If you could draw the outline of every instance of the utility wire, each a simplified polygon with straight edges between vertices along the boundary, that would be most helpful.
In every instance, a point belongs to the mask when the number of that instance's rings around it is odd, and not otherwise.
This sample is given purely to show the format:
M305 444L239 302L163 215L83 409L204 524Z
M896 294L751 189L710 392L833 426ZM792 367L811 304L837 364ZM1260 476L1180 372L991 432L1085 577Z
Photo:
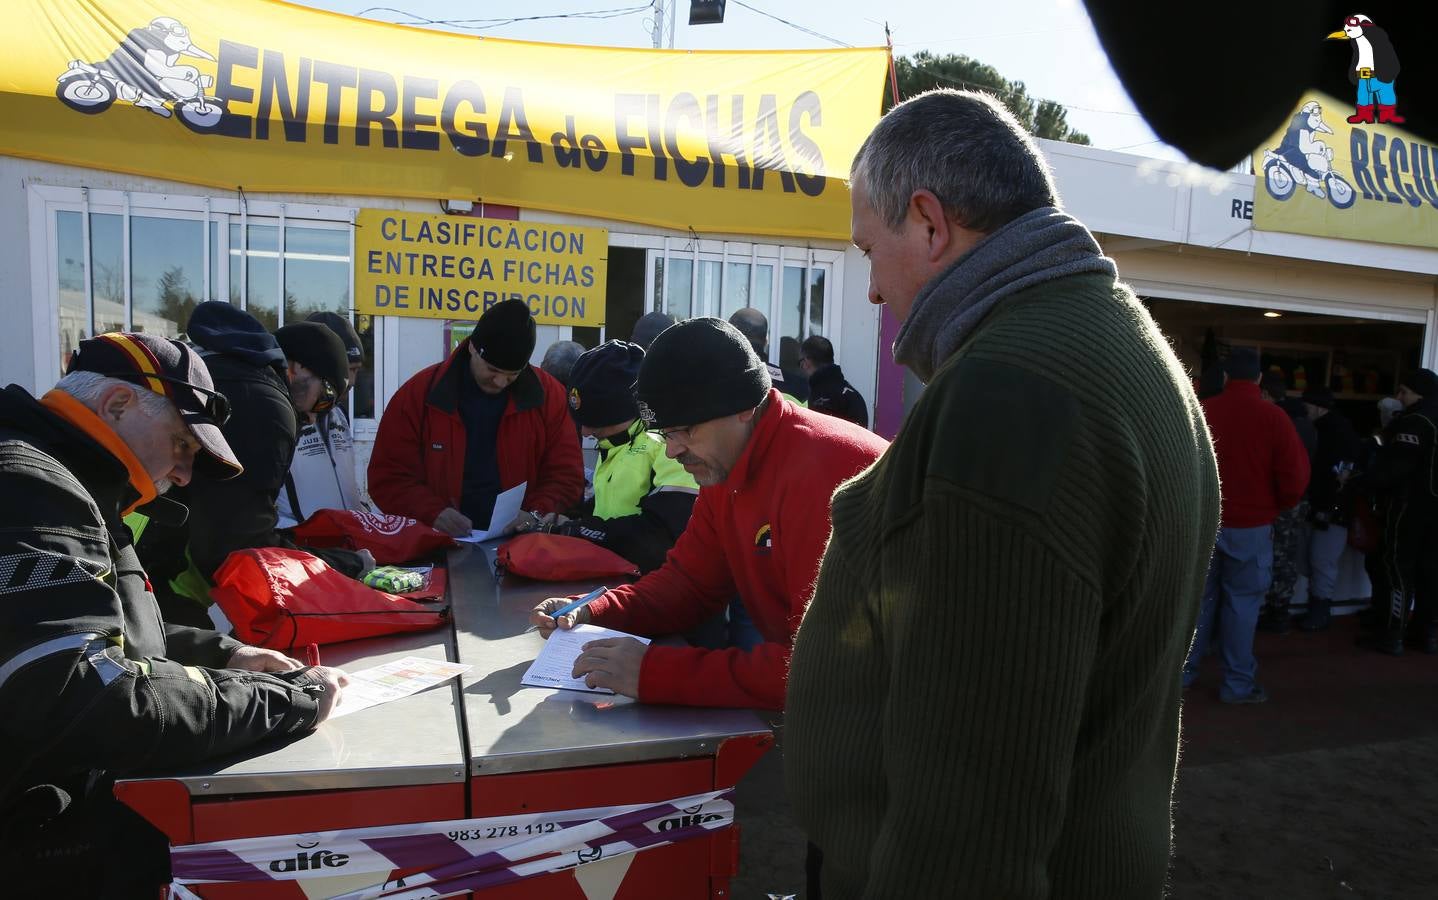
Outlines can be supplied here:
M475 31L482 31L523 22L562 19L587 19L592 20L617 18L644 12L652 9L652 3L640 6L562 13L487 19L476 18L466 19L433 19L406 10L383 6L367 8L355 14L361 17L373 12L385 12L408 17L411 21L395 23L406 25L442 26Z
M853 45L843 41L751 5L740 0L732 0L733 4L779 22L801 32L821 39L842 47L853 47Z

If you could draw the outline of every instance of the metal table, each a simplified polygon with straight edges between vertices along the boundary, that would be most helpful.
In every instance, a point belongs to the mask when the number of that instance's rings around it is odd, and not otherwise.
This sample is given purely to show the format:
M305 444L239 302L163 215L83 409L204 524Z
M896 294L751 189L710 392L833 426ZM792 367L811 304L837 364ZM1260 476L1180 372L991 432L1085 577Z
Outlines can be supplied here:
M530 582L493 576L494 544L456 549L449 557L450 627L324 646L323 663L356 671L413 654L474 666L458 680L329 722L289 743L270 744L178 772L132 777L116 783L115 794L161 829L176 844L409 823L657 802L732 787L772 744L772 733L752 711L648 706L617 696L521 687L520 679L541 648L543 638L528 629L528 612L541 598L591 589L595 586ZM617 897L724 898L738 862L737 828L720 828L712 834L484 891L485 900L515 897L583 898L594 879L612 879ZM267 886L264 897L299 897L293 882ZM198 892L205 896L237 896L221 886Z
M528 614L544 598L588 592L599 583L559 583L535 582L513 577L496 580L493 574L494 545L480 545L453 552L450 558L449 574L458 661L476 666L462 680L469 766L473 776L714 756L720 743L731 738L768 736L771 732L750 710L738 710L644 705L624 697L522 686L519 681L542 647L543 637L529 629Z

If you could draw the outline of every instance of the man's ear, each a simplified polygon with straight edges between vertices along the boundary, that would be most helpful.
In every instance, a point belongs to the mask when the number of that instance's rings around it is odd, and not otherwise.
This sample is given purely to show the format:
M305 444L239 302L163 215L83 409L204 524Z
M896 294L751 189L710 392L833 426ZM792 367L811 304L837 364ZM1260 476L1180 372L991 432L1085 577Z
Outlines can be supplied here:
M914 192L910 199L909 208L909 216L916 226L925 228L928 239L927 257L932 262L937 262L946 256L955 237L955 225L948 218L941 202L934 193L926 189L921 189Z
M137 406L138 399L135 393L135 389L123 384L117 384L110 387L101 395L98 411L101 418L109 422L118 422L124 414L129 412Z

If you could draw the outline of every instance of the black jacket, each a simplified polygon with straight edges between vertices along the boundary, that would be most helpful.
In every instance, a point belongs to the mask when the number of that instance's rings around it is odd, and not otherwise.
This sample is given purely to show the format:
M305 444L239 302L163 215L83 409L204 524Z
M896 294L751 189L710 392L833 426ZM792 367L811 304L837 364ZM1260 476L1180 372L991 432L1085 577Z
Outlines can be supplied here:
M1357 488L1394 502L1406 503L1413 510L1427 516L1438 516L1438 400L1424 398L1406 409L1394 419L1385 433L1384 442L1371 468L1359 480Z
M189 506L188 548L196 567L209 579L233 550L262 547L297 548L278 527L277 500L290 467L298 440L298 419L290 397L283 354L276 340L251 316L224 303L209 303L198 307L188 326L189 337L197 343L218 391L228 399L232 415L221 431L244 469L242 476L222 481L197 476L180 499ZM359 555L342 549L303 548L352 578L362 574Z
M1312 456L1312 474L1308 489L1311 508L1316 512L1332 511L1339 503L1341 490L1335 467L1343 463L1349 463L1355 469L1363 456L1361 440L1348 419L1336 410L1331 410L1314 423L1318 438L1316 451Z
M240 643L215 632L164 623L120 512L138 497L124 464L87 434L13 384L0 394L0 497L6 498L0 520L0 773L0 819L6 818L17 792L48 782L73 784L95 769L113 772L193 764L203 758L236 751L265 738L311 728L319 709L302 676L293 679L223 668Z
M867 406L862 396L844 378L840 367L835 364L816 369L809 377L809 396L808 405L810 409L850 421L867 428L869 423Z

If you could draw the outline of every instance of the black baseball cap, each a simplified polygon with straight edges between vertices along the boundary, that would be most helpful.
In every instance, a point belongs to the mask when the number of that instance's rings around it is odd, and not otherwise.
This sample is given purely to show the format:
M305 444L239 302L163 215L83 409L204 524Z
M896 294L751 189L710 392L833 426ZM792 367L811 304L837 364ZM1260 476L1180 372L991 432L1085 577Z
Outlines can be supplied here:
M244 472L219 428L229 417L229 401L216 390L204 361L192 348L182 342L144 333L111 332L80 341L66 372L89 372L134 383L170 400L203 449L196 457L196 469L209 477L224 480Z

